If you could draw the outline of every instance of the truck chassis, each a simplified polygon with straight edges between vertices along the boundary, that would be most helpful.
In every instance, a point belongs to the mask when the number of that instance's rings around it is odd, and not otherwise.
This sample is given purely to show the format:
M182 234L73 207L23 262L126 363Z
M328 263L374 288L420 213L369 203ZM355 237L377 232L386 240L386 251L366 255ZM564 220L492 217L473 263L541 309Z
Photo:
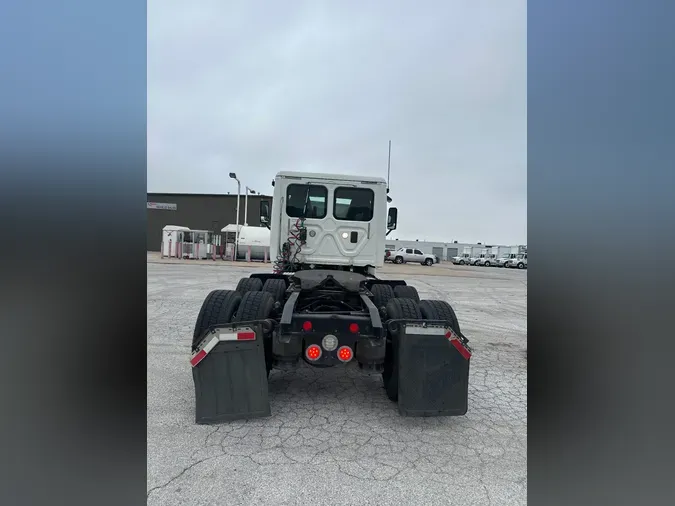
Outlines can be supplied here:
M256 273L240 280L235 290L215 290L208 294L199 312L193 335L191 362L196 396L196 423L206 424L270 415L267 382L271 369L292 370L303 361L315 367L330 367L356 362L365 373L381 374L386 394L390 400L398 403L399 413L404 416L461 416L467 412L469 364L472 352L467 339L461 332L454 310L447 302L438 300L420 300L417 290L402 280L382 280L368 274L341 270L308 269L286 274Z

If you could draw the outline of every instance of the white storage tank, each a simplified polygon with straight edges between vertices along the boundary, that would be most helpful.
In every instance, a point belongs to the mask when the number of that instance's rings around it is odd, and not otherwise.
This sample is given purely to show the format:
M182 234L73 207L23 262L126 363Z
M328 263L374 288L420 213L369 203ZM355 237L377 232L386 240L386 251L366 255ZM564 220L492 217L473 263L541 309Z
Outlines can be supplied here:
M267 257L269 261L270 234L270 230L265 227L256 227L239 225L239 235L237 259L246 259L250 249L251 260L263 260ZM229 225L221 230L223 233L236 231L236 225Z
M168 225L163 228L161 251L162 256L177 257L177 243L183 242L183 232L188 232L191 230L187 227L172 225Z

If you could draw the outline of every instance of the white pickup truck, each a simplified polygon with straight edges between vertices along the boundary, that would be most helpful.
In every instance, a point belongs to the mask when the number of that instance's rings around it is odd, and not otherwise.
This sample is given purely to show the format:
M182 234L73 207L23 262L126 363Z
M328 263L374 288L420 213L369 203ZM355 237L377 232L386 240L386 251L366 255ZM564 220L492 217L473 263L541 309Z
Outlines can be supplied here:
M430 266L435 263L435 256L431 254L424 254L420 249L402 247L391 253L390 258L392 258L394 263L398 264L407 263L419 263L423 265Z

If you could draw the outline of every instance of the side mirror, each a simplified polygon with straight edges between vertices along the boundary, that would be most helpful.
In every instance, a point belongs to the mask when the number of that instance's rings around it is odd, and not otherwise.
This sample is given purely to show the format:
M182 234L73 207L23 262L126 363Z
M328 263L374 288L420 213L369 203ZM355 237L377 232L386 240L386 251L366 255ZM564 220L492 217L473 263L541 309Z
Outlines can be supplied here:
M388 211L387 229L390 231L396 229L397 223L397 208L393 207L391 207Z
M260 203L260 220L263 225L268 225L270 222L270 214L269 201L265 200L261 200Z

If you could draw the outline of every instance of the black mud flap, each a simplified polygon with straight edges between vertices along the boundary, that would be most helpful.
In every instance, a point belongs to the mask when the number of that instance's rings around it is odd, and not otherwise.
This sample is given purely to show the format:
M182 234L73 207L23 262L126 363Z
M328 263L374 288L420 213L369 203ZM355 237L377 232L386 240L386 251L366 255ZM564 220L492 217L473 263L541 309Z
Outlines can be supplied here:
M233 325L223 325L211 328L190 358L195 388L196 408L196 424L210 424L235 420L265 417L271 414L268 396L268 388L263 339L264 332L262 324L256 322Z
M465 337L457 334L449 327L448 322L423 320L417 321L390 321L390 330L397 343L399 374L398 410L402 416L461 416L466 414L468 407L468 385L471 350Z

